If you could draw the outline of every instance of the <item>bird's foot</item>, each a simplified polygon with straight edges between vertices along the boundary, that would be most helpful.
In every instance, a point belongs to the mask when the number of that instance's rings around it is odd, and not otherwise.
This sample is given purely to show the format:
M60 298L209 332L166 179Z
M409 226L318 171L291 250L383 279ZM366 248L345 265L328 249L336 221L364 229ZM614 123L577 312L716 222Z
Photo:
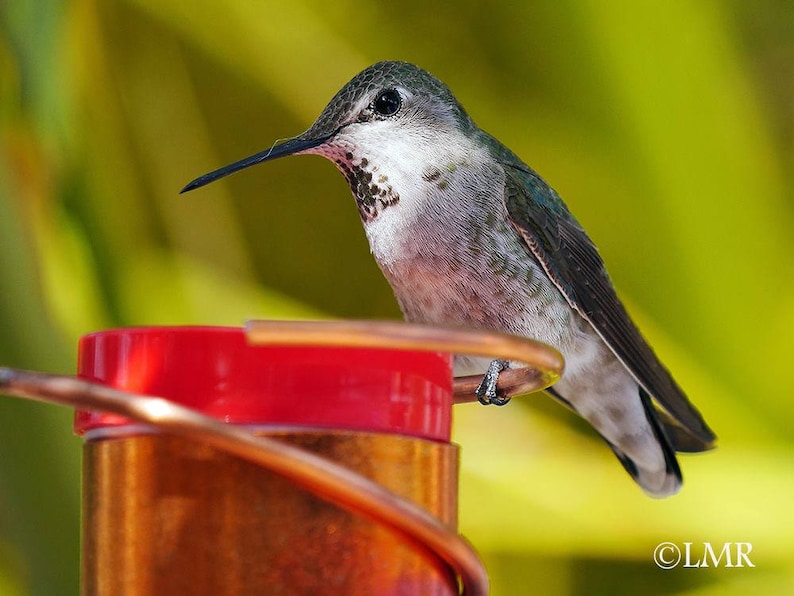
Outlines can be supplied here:
M510 366L506 360L492 360L481 382L475 391L477 397L479 402L484 405L494 404L492 405L502 406L506 404L510 401L510 397L501 394L498 388L498 381L500 373Z

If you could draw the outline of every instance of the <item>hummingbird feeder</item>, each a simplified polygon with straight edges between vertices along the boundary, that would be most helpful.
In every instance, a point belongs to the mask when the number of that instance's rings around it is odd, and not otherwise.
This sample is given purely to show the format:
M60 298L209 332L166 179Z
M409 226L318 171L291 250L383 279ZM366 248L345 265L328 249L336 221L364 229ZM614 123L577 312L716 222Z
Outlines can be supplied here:
M0 392L77 407L74 430L83 437L82 591L83 595L231 594L486 594L487 576L473 548L457 534L458 446L450 442L452 403L472 400L478 378L452 379L452 354L461 353L523 361L530 366L508 370L500 379L500 389L506 396L540 389L554 382L563 368L559 353L540 343L503 334L370 321L308 322L253 321L244 328L202 327L156 327L117 329L90 334L80 340L77 378L0 368Z

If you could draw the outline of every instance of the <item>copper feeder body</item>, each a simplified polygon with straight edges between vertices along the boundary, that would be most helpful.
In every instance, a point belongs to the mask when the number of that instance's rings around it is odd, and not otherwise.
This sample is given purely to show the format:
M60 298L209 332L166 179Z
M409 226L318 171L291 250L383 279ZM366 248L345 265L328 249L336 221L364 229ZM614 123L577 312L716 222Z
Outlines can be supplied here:
M381 524L331 504L278 475L252 463L190 440L158 434L87 440L84 446L82 578L84 595L239 595L243 594L450 595L459 593L456 577L423 549ZM419 505L456 532L457 525L458 446L420 438L376 433L302 430L264 433L338 462Z

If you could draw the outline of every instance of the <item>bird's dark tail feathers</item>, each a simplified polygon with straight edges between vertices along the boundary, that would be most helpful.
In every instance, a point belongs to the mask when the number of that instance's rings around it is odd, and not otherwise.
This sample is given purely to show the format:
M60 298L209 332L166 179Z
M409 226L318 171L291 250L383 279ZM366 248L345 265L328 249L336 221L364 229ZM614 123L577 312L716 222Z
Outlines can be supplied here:
M676 451L671 443L657 410L654 406L650 397L644 389L640 386L639 394L646 416L664 456L666 467L663 475L640 468L624 453L612 444L610 446L624 468L649 496L656 498L663 498L675 494L680 490L682 483L682 476L676 456Z
M680 490L682 483L682 476L676 456L676 451L692 452L706 450L701 443L693 440L690 434L680 428L669 415L655 407L649 395L643 388L639 386L639 395L646 417L664 457L665 465L664 472L647 470L640 467L625 453L608 441L606 441L626 471L640 486L646 494L655 498L671 496ZM545 390L575 412L571 402L562 397L553 387Z

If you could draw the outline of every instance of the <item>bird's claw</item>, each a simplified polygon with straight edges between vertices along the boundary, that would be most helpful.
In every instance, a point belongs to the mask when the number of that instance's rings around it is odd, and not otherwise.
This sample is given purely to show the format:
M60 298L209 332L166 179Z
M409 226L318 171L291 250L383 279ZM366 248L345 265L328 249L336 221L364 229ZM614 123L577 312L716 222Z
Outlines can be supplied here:
M482 405L491 405L502 406L506 404L510 401L510 397L500 394L498 387L498 381L500 373L508 367L508 362L504 360L493 360L489 365L487 370L481 382L475 391L475 394Z

